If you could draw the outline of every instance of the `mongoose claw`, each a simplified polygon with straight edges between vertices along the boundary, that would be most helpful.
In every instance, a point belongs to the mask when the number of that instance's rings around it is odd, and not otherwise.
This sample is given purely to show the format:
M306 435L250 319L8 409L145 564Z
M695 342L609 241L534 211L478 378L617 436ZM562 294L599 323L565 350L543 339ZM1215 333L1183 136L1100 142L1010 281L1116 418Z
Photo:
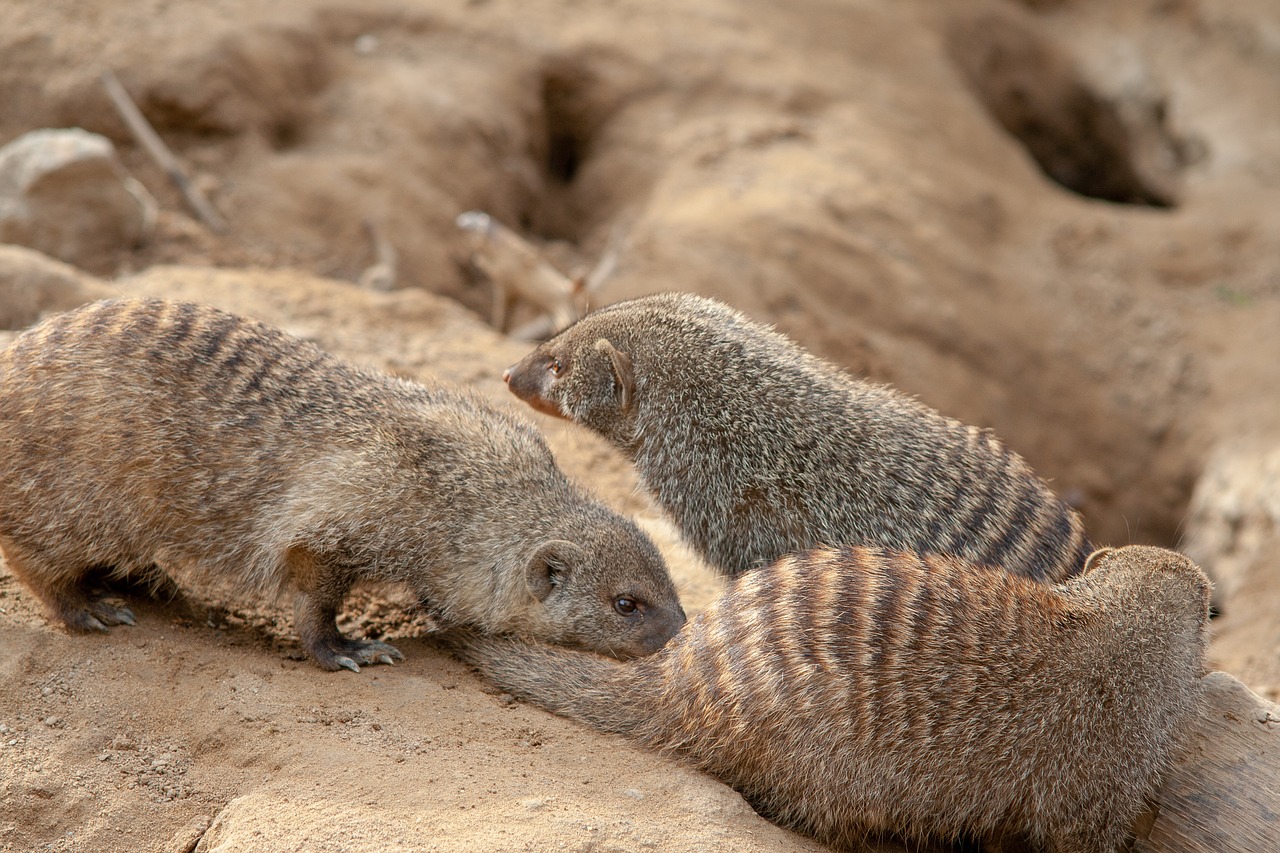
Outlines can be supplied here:
M118 624L125 624L131 626L136 626L136 618L129 609L124 607L116 608L113 607L114 615L118 620Z
M361 663L376 663L393 664L395 660L404 660L404 655L397 648L384 642L367 640L355 642L354 654Z
M339 667L346 668L354 672L359 673L360 669L359 665L349 657L343 656L339 656L334 659L334 661Z
M133 613L126 607L118 607L103 601L96 601L90 608L90 613L107 626L121 624L136 625L136 619Z
M332 654L331 661L334 666L348 669L354 672L361 672L361 666L379 663L391 665L397 660L404 660L404 655L397 648L381 641L365 640L345 640L330 650Z
M68 624L74 627L92 631L107 632L111 626L123 624L132 626L136 624L136 618L128 608L115 606L103 601L93 601L82 611L68 620Z

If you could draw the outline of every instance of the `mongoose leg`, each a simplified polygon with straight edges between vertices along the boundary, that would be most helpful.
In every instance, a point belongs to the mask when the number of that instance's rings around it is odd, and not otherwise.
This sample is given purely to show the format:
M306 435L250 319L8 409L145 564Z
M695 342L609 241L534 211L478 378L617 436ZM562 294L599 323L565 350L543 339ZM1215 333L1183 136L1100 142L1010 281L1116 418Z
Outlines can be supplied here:
M86 572L79 570L68 571L51 565L27 552L21 551L11 539L2 539L0 549L10 570L35 592L46 608L51 618L61 622L71 630L108 632L110 626L123 624L136 625L135 615L126 607L113 605L91 594L86 587Z
M404 660L404 655L392 645L379 641L350 639L339 631L335 621L338 603L326 602L315 594L303 592L298 595L295 604L295 623L304 647L324 669L334 671L343 668L359 673L361 664L381 663L391 665L396 660Z
M337 629L336 615L354 579L352 575L332 565L321 556L304 547L294 547L287 554L289 572L299 589L295 604L295 627L305 648L324 669L331 670L346 668L359 673L361 664L383 663L389 665L404 658L401 652L389 644L379 641L350 639Z
M334 620L338 615L338 602L327 601L314 593L298 593L297 601L294 605L293 618L304 648L327 670L347 669L358 673L361 663L391 663L404 660L404 654L391 644L373 640L352 639L343 634Z

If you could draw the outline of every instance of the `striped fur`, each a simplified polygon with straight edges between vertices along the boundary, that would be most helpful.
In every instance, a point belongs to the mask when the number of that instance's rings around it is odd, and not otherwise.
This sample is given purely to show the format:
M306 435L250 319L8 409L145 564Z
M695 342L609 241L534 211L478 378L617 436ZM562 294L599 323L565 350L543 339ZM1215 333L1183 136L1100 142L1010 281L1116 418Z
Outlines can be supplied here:
M337 632L333 617L353 582L360 579L406 584L441 620L527 635L623 656L653 651L679 627L684 617L662 559L645 534L567 481L538 432L459 389L409 383L343 362L317 347L263 324L196 304L124 299L101 302L55 317L20 336L0 357L0 547L10 568L42 598L53 617L72 627L103 629L133 616L92 597L85 584L91 567L110 567L119 575L148 576L154 572L267 598L297 588L297 627L308 650L328 668L397 657L395 649L348 640ZM612 605L620 595L635 600L637 611L625 616Z
M495 637L456 637L455 651L503 688L550 710L626 736L708 772L735 788L764 816L840 849L854 849L869 834L891 833L910 841L1026 837L1053 853L1112 853L1167 766L1181 726L1196 707L1208 618L1208 580L1187 558L1173 552L1140 546L1096 552L1085 575L1055 586L941 557L848 546L794 555L734 580L717 601L653 656L621 664L600 657Z
M1077 573L1090 549L1079 516L1055 497L1027 464L989 432L957 422L887 387L857 380L719 302L688 294L669 293L617 303L587 316L510 368L506 374L511 390L535 408L573 421L598 432L632 460L649 490L706 560L731 575L771 562L781 555L822 545L863 544L954 555L977 565L998 565L1039 580L1059 580Z

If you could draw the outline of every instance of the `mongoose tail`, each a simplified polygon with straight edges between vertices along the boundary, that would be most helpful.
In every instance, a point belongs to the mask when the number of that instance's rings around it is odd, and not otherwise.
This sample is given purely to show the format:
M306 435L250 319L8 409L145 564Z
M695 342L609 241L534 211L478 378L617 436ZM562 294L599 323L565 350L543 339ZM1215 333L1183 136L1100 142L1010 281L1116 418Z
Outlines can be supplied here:
M651 677L637 678L633 666L643 666L643 658L623 664L616 660L585 652L536 644L509 636L484 635L463 629L442 634L442 643L462 661L476 668L489 680L518 698L560 715L583 722L601 731L636 736L641 730L661 692L659 680Z

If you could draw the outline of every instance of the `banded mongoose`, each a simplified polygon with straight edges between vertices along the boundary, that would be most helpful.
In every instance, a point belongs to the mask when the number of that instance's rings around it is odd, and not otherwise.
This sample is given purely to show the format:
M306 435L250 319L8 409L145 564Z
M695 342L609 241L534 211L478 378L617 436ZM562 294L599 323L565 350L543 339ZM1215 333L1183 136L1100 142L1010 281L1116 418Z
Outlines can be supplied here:
M840 849L854 849L868 835L892 834L909 841L1028 838L1053 853L1112 853L1166 769L1185 722L1197 708L1208 615L1208 581L1189 559L1148 545L1097 551L1082 575L1057 586L939 556L846 546L794 555L730 581L724 593L655 655L627 662L500 637L455 635L447 639L458 655L511 694L606 732L618 733L711 774L740 792L764 817Z
M149 299L113 299L55 316L26 332L0 355L0 550L13 573L36 593L54 619L76 630L134 623L133 613L95 597L91 570L107 568L117 576L184 579L271 598L296 587L295 626L307 651L327 670L399 659L402 653L386 643L346 638L337 629L334 616L357 579L404 584L439 621L520 634L624 657L654 652L685 620L662 557L642 531L568 482L533 425L497 412L463 389L410 383L350 364L282 331L211 307Z
M505 331L509 311L518 297L526 300L550 317L550 331L554 333L566 327L580 316L585 307L586 279L577 277L570 278L553 267L534 246L487 214L480 211L468 211L456 216L456 226L472 235L472 261L492 283L494 294L491 322L499 331Z
M713 565L730 576L771 562L782 555L822 545L860 544L955 555L973 564L994 565L1041 580L1060 580L1079 571L1090 549L1078 514L1059 500L1019 456L1005 447L991 432L953 420L892 389L852 377L722 303L691 294L668 293L620 302L588 315L503 372L511 391L538 411L568 419L602 435L634 463L643 482L689 542Z

